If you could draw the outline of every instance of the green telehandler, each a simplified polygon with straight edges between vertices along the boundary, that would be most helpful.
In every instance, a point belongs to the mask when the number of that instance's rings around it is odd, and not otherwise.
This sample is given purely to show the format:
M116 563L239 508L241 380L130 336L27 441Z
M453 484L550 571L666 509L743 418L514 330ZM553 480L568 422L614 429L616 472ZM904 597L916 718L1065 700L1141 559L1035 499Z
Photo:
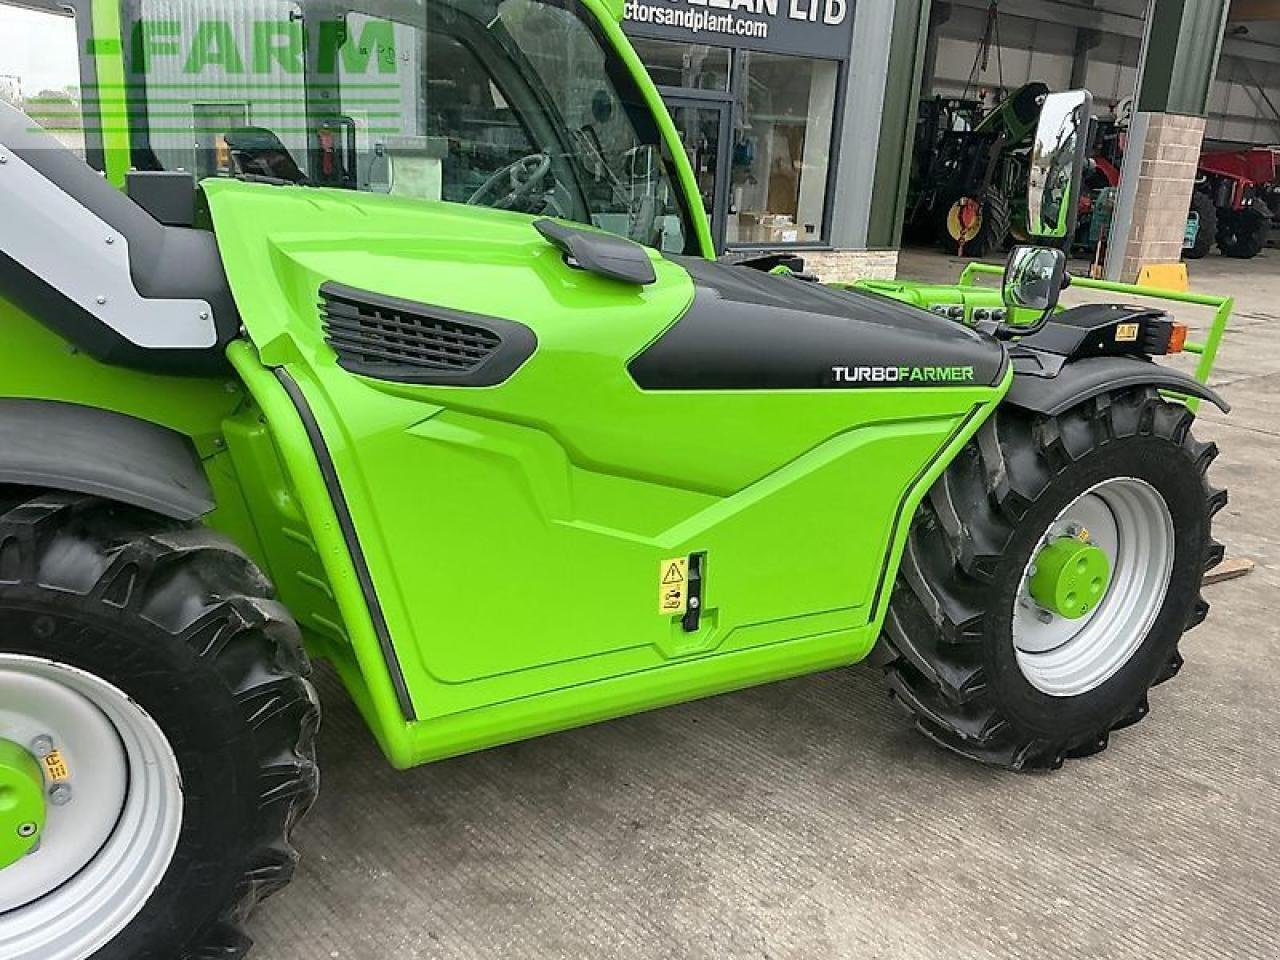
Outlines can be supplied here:
M697 187L671 121L607 0L80 1L73 9L83 52L82 137L0 103L0 935L4 960L164 960L243 956L246 916L294 872L290 833L316 797L314 659L336 671L392 765L403 768L565 728L872 658L922 733L960 755L1014 770L1047 770L1104 748L1112 731L1143 719L1151 687L1178 672L1180 636L1206 616L1201 573L1222 554L1209 529L1226 496L1206 480L1215 449L1190 433L1197 402L1225 403L1200 381L1152 358L1178 351L1185 329L1149 307L1058 307L1082 170L1087 93L1048 96L1031 158L1029 233L1047 245L1015 248L996 300L939 289L921 310L910 284L874 291L817 285L774 261L716 262Z

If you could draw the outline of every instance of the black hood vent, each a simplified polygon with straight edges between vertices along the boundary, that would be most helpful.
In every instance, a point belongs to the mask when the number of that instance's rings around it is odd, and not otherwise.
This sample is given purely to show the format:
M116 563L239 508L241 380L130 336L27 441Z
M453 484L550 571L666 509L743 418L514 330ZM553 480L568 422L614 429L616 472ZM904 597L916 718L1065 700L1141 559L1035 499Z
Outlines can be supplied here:
M493 386L509 378L532 354L537 342L531 330L518 323L385 296L328 282L320 288L320 309L327 341L336 353L340 367L361 376L399 382L439 385Z

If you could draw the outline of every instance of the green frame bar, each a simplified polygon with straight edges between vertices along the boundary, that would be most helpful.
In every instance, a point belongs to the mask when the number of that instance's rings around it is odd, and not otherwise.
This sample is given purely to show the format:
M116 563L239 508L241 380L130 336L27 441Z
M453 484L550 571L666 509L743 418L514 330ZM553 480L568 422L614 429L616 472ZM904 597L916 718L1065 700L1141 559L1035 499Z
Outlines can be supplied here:
M1200 356L1194 378L1205 385L1212 371L1221 342L1234 308L1234 298L1214 295L1175 291L1105 280L1073 276L1071 286L1215 308L1215 313L1207 338L1202 342L1188 340L1183 351ZM958 286L963 288L974 287L978 275L1004 276L1004 266L974 262L967 265L959 277ZM1198 411L1200 401L1195 398L1185 398L1188 407Z

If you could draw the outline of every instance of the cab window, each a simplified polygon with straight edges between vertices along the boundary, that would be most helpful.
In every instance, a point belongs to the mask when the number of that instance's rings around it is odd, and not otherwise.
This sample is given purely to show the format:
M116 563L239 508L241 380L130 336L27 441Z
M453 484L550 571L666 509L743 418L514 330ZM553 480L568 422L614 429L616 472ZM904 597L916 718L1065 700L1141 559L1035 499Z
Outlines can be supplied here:
M76 20L70 11L51 5L47 11L37 2L24 3L22 7L0 0L0 99L22 110L83 159L86 155L86 132L81 105L87 93L82 90Z
M130 73L138 94L131 119L139 168L191 169L201 176L237 176L497 208L576 220L670 252L693 252L696 243L669 153L638 86L585 9L569 0L347 0L346 7L310 0L297 4L280 0L204 0L176 5L163 0L132 0Z

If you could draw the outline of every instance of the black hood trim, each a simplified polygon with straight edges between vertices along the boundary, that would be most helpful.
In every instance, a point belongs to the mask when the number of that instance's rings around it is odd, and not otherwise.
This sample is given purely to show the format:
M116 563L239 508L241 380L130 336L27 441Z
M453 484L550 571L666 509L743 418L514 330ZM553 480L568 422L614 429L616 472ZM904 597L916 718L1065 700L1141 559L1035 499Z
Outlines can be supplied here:
M689 273L695 285L695 295L685 315L629 363L629 373L643 390L786 390L996 386L1004 380L1008 362L1007 350L994 339L914 307L870 293L838 289L697 258L669 257Z

